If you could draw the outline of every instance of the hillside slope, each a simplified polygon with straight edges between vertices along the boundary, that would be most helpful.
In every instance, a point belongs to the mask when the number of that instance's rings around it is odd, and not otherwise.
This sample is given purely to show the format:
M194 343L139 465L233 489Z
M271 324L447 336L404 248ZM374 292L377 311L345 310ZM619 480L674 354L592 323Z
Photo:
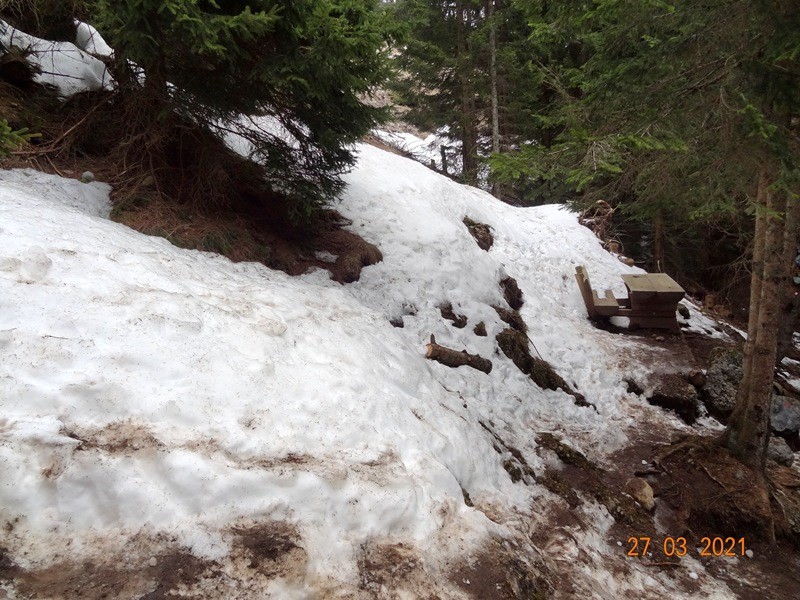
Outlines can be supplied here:
M0 171L0 399L0 518L7 532L0 546L0 588L17 597L160 597L172 591L191 597L360 598L513 598L537 593L569 598L731 597L725 586L705 574L703 565L688 557L677 570L657 571L627 560L608 508L590 498L572 510L577 523L558 523L566 502L541 482L541 474L562 465L553 450L537 442L537 435L551 433L601 466L635 437L642 423L669 430L686 428L680 421L627 392L624 380L641 369L636 341L591 326L573 278L575 265L586 264L597 287L623 291L619 274L632 271L602 249L594 236L561 207L512 208L478 190L456 184L412 161L362 145L339 211L352 221L351 229L381 248L384 262L364 269L360 281L341 287L320 270L295 279L250 262L235 264L213 254L177 249L161 238L144 236L108 220L107 188L27 171ZM497 349L496 334L506 327L493 306L508 308L499 282L515 278L525 300L520 312L536 351L595 408L577 406L572 395L539 388ZM423 358L430 334L442 345L488 357L494 364L489 375L464 367L452 369ZM463 223L464 216L491 227L495 243L488 252L480 249ZM442 317L440 306L447 301L468 323L460 330ZM472 328L483 321L488 336L477 336Z

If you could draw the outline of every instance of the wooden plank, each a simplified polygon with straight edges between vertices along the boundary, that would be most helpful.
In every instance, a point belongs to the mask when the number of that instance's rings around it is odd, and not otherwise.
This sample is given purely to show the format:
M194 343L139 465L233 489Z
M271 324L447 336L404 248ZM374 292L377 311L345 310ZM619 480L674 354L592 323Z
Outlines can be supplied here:
M654 292L658 294L685 294L684 289L668 275L663 273L650 273L646 274L625 274L621 276L627 287L632 293L641 292Z
M575 276L585 305L590 318L596 318L598 315L594 305L592 291L590 283L584 267L582 266L576 266L576 271Z
M614 316L618 314L620 306L617 300L611 291L607 290L606 289L604 298L598 296L597 292L593 291L593 301L595 309L601 316Z
M653 289L660 295L665 293L670 294L685 294L685 290L667 274L661 273L657 273L653 274L647 274Z
M639 328L651 328L666 329L676 331L680 329L676 319L673 315L672 317L637 317L631 318L629 327L632 329Z
M623 274L621 277L632 294L639 292L648 293L653 292L652 285L650 282L648 274Z

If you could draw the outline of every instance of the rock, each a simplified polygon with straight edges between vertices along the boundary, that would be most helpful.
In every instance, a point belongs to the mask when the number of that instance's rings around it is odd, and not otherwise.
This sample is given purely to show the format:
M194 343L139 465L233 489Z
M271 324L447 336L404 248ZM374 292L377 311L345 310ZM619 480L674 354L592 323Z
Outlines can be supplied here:
M629 494L633 498L648 511L653 511L655 507L655 503L653 491L651 487L644 479L638 478L633 478L628 480L625 486L625 492Z
M702 388L706 383L707 378L705 373L701 370L697 369L693 369L688 374L687 378L690 383L697 388Z
M635 261L631 258L630 258L623 256L619 256L618 259L619 261L628 266L635 266Z
M474 327L473 331L476 336L484 337L487 336L487 332L485 324L482 320Z
M657 376L652 394L648 398L648 403L675 411L686 423L691 424L697 419L699 406L699 397L696 389L684 379L682 375L674 373Z
M742 355L740 351L734 348L717 347L713 349L709 356L709 366L706 373L706 382L702 389L702 399L711 414L724 420L732 413L736 402L736 396L739 383L742 377Z
M773 431L783 434L793 434L800 431L800 401L794 399L787 396L773 395L772 399L771 426Z
M95 178L94 174L90 171L85 171L81 176L81 181L84 183L89 183L94 182Z
M780 437L774 436L770 438L767 453L768 457L780 464L791 466L794 458L794 454L785 440Z
M678 314L682 316L683 318L688 319L690 318L690 313L689 308L682 304L678 304L677 310Z

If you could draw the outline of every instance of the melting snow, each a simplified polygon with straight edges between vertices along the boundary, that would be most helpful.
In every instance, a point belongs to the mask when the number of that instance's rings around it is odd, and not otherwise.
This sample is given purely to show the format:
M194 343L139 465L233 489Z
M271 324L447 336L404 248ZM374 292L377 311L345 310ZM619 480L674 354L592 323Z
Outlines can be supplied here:
M591 326L573 277L575 265L587 265L595 286L624 293L620 273L636 272L602 250L597 239L562 207L512 208L478 190L453 183L414 162L362 145L339 210L353 221L351 228L381 248L385 261L364 270L360 282L340 287L321 269L297 279L250 262L236 264L212 254L176 248L161 238L144 236L108 220L108 187L25 171L0 171L0 400L0 520L14 524L4 544L22 567L49 565L67 545L76 556L122 545L143 531L168 538L203 559L225 561L240 523L286 522L296 529L308 558L299 581L275 580L251 593L296 597L358 589L360 555L369 544L399 544L420 559L442 597L461 597L441 576L491 538L505 539L549 562L572 560L581 597L660 594L673 584L633 565L623 581L603 557L620 555L617 540L607 539L612 520L603 507L581 509L593 528L553 537L544 527L552 496L536 483L512 483L485 425L519 450L536 473L548 463L536 453L535 432L557 430L596 461L623 446L637 410L653 421L673 419L626 393L623 381L630 368L618 358L631 341ZM598 409L578 408L564 392L540 390L495 349L494 336L505 326L491 307L504 304L499 280L512 275L524 293L523 313L534 348ZM433 333L442 344L490 357L495 367L489 376L467 368L452 369L424 360L424 345ZM464 216L490 225L496 241L490 252L481 251L462 222ZM465 329L454 329L438 312L445 300L470 321ZM489 335L478 338L471 329L483 320ZM591 564L573 563L577 554L591 556ZM144 549L141 561L151 566L152 549ZM405 322L401 330L389 325L397 317Z

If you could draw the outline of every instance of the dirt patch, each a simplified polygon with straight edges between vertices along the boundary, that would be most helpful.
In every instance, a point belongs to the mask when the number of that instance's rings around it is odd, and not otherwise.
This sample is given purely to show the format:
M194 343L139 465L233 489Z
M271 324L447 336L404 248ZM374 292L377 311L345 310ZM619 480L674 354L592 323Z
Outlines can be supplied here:
M656 530L652 515L625 493L618 479L588 459L580 452L566 445L551 433L539 433L536 438L539 446L553 452L563 464L562 469L548 471L539 481L553 493L563 498L571 508L576 508L587 500L593 500L603 505L616 520L615 528L619 528L623 535L654 535Z
M428 587L425 583L427 579L422 564L415 554L412 548L403 544L380 544L368 543L361 546L358 564L360 579L359 587L377 597L387 597L386 590L392 590L395 598L401 592L413 593L420 589ZM436 595L432 594L428 597L434 599Z
M774 524L767 487L762 476L736 459L714 438L689 438L664 447L656 455L654 463L662 473L654 478L662 491L661 497L676 513L682 531L691 531L698 537L728 535L745 536L749 539L767 539L774 535Z
M467 316L455 313L452 305L449 301L439 306L441 315L444 318L452 322L452 325L457 328L464 328L468 322Z
M492 247L494 240L491 229L488 225L474 221L468 217L464 217L463 222L481 249L487 251Z
M786 600L797 597L798 590L800 590L800 560L794 548L784 543L773 545L749 544L753 553L753 558L700 558L700 561L711 576L727 584L738 600Z
M322 210L301 228L289 225L285 220L264 219L251 212L235 210L208 210L188 205L176 205L162 197L146 191L141 195L132 196L117 203L111 214L112 219L145 234L163 237L176 246L221 254L235 262L259 262L269 267L296 276L315 268L329 270L332 279L340 283L349 283L359 280L362 268L382 261L380 249L342 227L351 224L334 211Z
M267 578L285 576L289 573L304 573L307 560L306 551L298 544L300 537L296 530L286 524L278 522L261 523L247 527L239 527L234 529L235 537L233 547L241 550L249 561L249 566Z
M14 585L24 598L40 599L64 599L83 598L94 600L113 598L140 598L144 600L156 600L173 597L172 592L181 585L191 584L198 579L211 567L213 563L199 559L184 551L176 551L133 562L128 555L114 555L104 558L102 562L95 561L73 562L66 561L57 563L44 569L27 571L21 569L11 575Z
M76 451L83 451L95 449L115 453L130 453L150 449L164 449L164 444L156 438L145 424L129 420L110 423L103 427L84 426L66 429L64 434L81 442Z
M529 565L521 559L522 553L511 550L498 541L494 541L479 554L472 557L456 567L450 575L450 580L454 583L471 598L478 600L542 600L551 597L553 590L546 576L546 571L542 565Z
M498 345L503 352L523 373L527 375L541 388L552 390L561 390L573 397L577 405L586 407L591 406L582 394L573 390L569 384L558 374L548 362L543 359L534 357L530 353L527 334L511 328L507 328L500 332L496 337Z
M515 279L511 277L506 277L500 281L500 285L503 291L504 297L512 310L518 310L524 305L523 295Z
M692 332L682 332L682 339L689 348L694 359L699 368L706 369L709 364L710 353L716 348L722 347L728 349L742 349L744 342L740 340L736 341L725 339L712 338Z

